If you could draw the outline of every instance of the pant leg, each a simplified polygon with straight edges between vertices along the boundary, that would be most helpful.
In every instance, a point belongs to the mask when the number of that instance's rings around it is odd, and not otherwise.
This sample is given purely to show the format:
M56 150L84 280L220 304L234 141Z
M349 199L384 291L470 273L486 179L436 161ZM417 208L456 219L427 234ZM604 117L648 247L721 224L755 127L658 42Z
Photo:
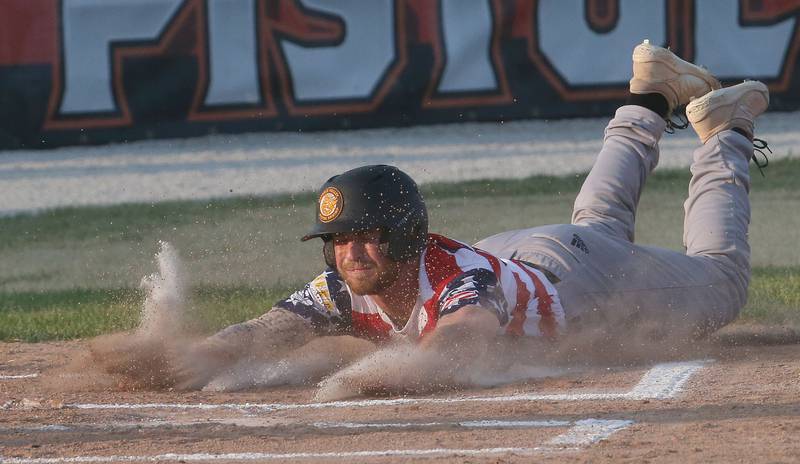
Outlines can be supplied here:
M555 286L566 315L568 328L573 330L600 329L616 334L623 330L638 333L644 327L682 337L697 336L714 330L733 320L738 313L738 297L730 278L715 261L704 256L689 256L681 252L652 246L642 246L592 227L563 224L502 233L478 242L476 246L500 257L520 259L550 271L559 279Z
M642 163L635 169L636 163L615 162L608 135L604 148L602 169L593 171L593 183L582 191L582 196L596 190L605 198L594 207L576 208L577 224L544 226L502 233L481 241L476 246L501 257L525 260L550 271L561 281L555 283L570 326L633 330L644 325L678 335L700 335L716 329L734 320L745 303L749 278L749 249L746 238L750 212L747 195L749 188L748 162L753 148L747 139L732 131L725 131L695 151L689 197L686 203L685 235L686 253L634 244L630 240L631 234L614 232L632 230L638 192L651 165ZM626 183L614 174L626 169L641 180ZM642 152L619 150L617 158L627 161L637 160L630 154ZM658 151L652 150L637 158L651 161ZM608 199L616 198L628 199L629 208ZM614 195L612 186L623 186L623 192ZM592 203L590 199L583 199L575 205ZM611 211L619 214L599 214L599 211ZM610 179L609 185L602 185L602 179Z
M665 128L665 122L658 114L639 106L627 105L619 108L606 128L603 146L589 175L583 185L574 205L572 224L588 226L633 242L636 210L642 189L649 174L656 167L659 157L658 143Z
M689 196L685 203L684 242L687 255L710 260L729 277L735 297L730 303L738 310L746 304L750 275L750 249L747 239L750 216L750 205L748 195L750 187L749 164L753 151L752 142L738 132L727 130L713 137L693 153L692 177L689 187Z

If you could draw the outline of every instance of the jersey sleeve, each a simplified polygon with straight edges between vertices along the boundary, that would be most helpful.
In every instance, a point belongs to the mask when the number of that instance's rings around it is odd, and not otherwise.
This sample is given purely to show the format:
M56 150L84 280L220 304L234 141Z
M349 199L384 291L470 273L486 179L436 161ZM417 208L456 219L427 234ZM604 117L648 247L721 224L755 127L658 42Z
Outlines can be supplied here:
M455 312L464 306L476 305L491 311L497 316L501 326L508 322L508 303L495 275L492 271L482 268L476 268L464 272L453 279L445 286L438 299L440 317Z
M317 333L350 333L352 324L350 295L344 283L334 270L328 269L303 287L304 288L293 293L288 297L276 303L275 306L297 314L309 322Z

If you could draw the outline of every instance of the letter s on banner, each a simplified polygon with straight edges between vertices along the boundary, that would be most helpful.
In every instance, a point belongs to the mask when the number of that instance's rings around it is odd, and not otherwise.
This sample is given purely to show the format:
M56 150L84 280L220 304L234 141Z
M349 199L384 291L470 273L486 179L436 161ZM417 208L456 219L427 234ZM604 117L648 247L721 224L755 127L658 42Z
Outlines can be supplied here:
M285 38L280 41L292 79L294 100L299 103L338 100L360 100L369 98L381 83L385 73L395 59L395 13L393 0L302 0L303 5L343 18L346 25L344 40L337 45L311 48L296 44Z

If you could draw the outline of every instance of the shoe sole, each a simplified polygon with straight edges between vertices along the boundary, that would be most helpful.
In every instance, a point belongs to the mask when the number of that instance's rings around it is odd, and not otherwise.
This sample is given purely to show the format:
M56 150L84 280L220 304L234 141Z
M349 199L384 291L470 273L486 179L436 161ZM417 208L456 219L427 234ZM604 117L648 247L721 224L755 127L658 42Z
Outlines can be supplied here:
M737 127L742 128L752 136L754 122L756 117L767 110L769 103L769 94L767 86L758 81L747 81L741 84L713 91L698 99L693 100L687 105L686 112L687 118L694 128L703 143L721 131ZM744 109L737 108L741 101L752 95L761 97L764 101L743 103ZM717 114L718 120L710 119L714 112L724 108L724 114Z
M687 116L692 123L704 120L715 108L734 105L741 99L750 92L758 92L766 101L766 107L769 103L769 93L766 85L758 81L746 81L738 85L716 90L709 93L705 96L691 101L687 106L686 111ZM697 113L706 113L701 117L697 119ZM754 116L762 113L760 112Z

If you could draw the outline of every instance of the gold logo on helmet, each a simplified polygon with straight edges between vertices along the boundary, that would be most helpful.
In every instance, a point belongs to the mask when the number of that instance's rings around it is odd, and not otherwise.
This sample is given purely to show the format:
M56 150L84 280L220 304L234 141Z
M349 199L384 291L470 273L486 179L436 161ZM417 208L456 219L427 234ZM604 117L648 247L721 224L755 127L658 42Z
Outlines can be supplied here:
M320 221L325 223L333 221L339 216L343 208L343 197L340 191L333 187L327 187L321 194L319 198L319 217Z

